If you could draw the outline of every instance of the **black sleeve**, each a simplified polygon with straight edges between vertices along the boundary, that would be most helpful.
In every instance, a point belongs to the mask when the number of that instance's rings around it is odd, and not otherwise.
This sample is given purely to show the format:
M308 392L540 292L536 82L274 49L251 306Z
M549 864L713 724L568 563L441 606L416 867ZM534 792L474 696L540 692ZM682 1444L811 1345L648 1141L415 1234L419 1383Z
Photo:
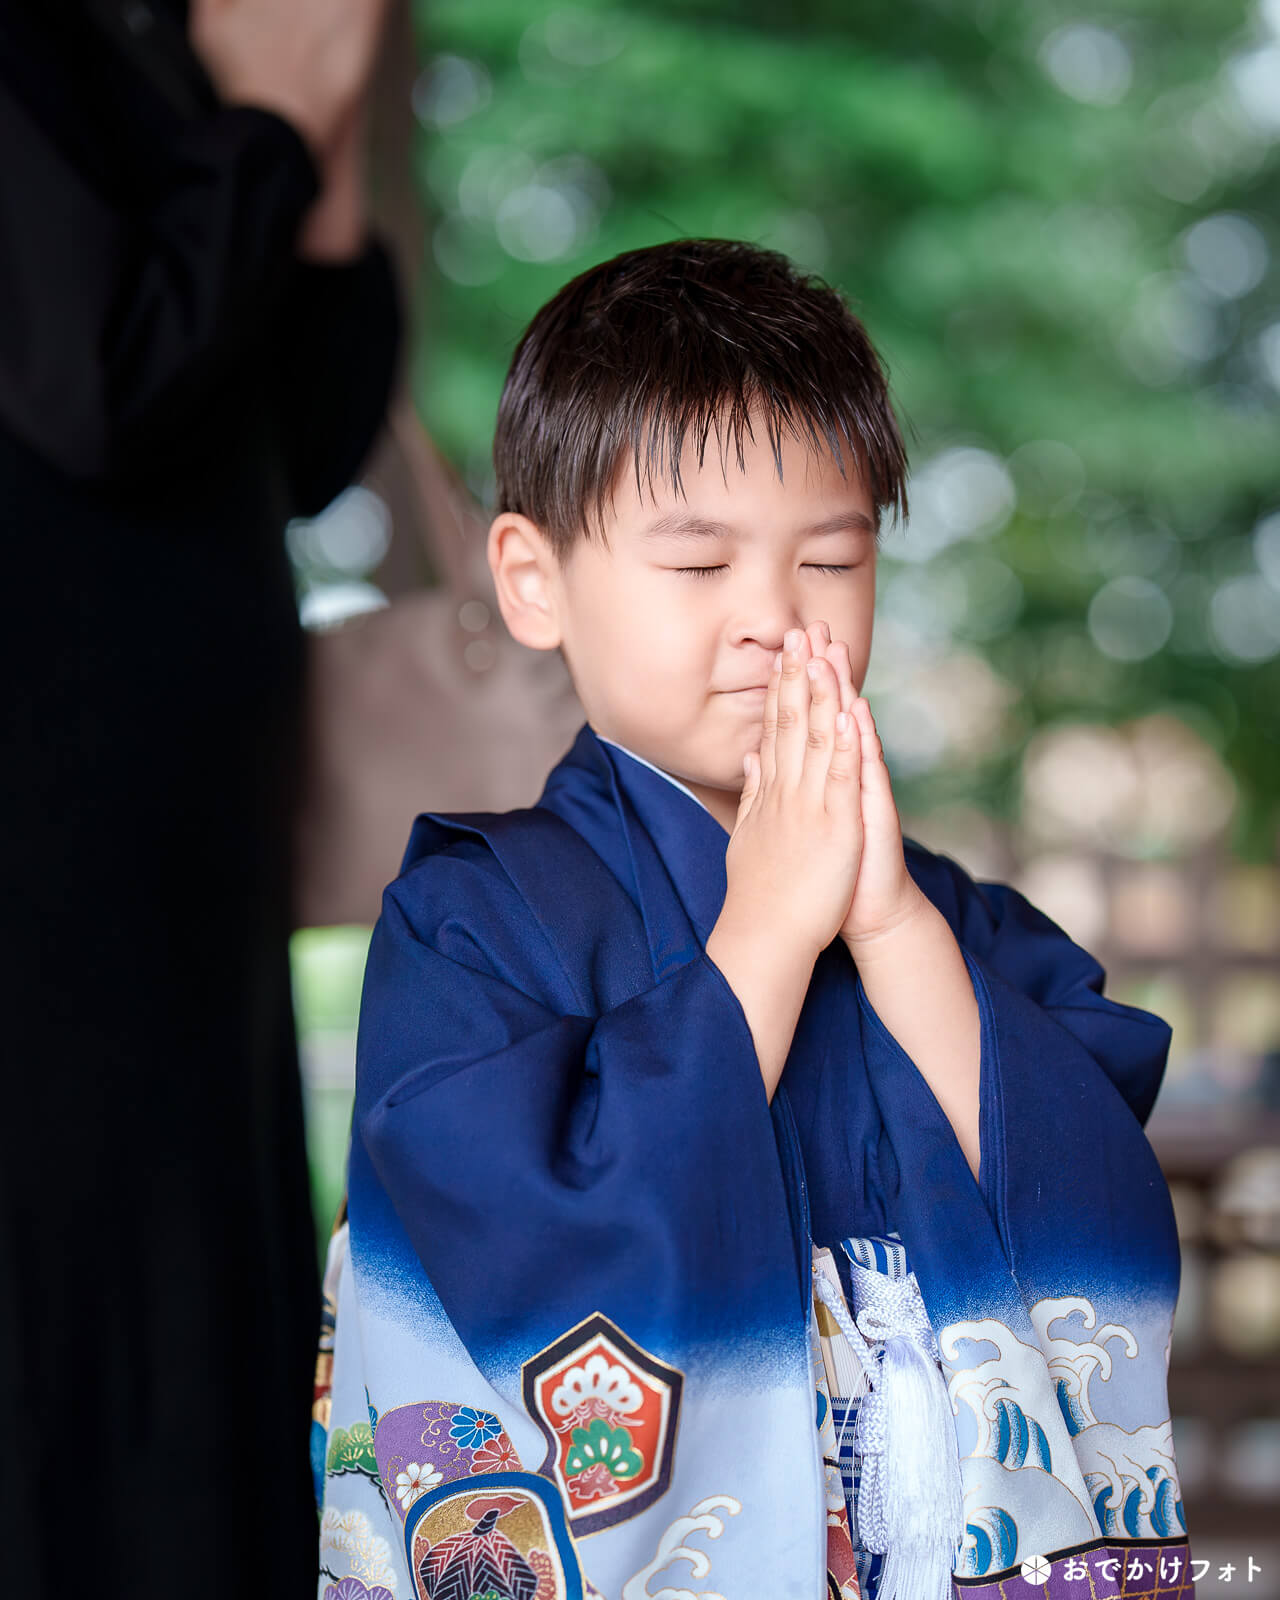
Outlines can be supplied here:
M401 330L401 313L393 270L386 249L374 240L353 263L298 263L282 306L276 344L280 435L296 512L308 516L316 514L355 478L382 421L394 377Z
M208 390L266 333L294 267L293 251L300 221L318 191L318 176L301 136L283 119L259 108L229 107L180 130L162 183L144 216L123 217L80 175L6 87L0 84L0 405L0 420L46 460L77 479L105 481L142 468L155 451L178 452Z

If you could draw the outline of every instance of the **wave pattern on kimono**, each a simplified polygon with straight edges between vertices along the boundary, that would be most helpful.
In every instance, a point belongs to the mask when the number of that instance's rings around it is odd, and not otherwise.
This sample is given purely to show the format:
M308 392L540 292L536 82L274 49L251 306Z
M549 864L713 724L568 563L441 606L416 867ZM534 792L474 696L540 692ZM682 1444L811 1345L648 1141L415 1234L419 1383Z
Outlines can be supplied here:
M814 1312L813 1241L829 1251L849 1313L861 1318L855 1273L911 1267L949 1386L967 1527L955 1559L955 1588L992 1596L1029 1561L1049 1559L1051 1600L1191 1594L1189 1585L1075 1584L1063 1576L1068 1552L1186 1550L1164 1387L1179 1260L1168 1192L1141 1129L1159 1086L1169 1034L1153 1017L1102 999L1098 966L1010 889L975 884L952 863L911 845L909 869L952 926L968 960L982 1019L981 1174L976 1183L931 1090L873 1013L839 941L819 958L779 1091L767 1102L743 1011L704 947L724 899L726 832L682 786L584 727L533 808L511 813L421 817L373 938L362 1005L346 1228L334 1237L327 1287L335 1328L316 1414L323 1600L716 1600L816 1600L876 1593L877 1562L857 1545L856 1400L831 1388L831 1318Z
M1030 1312L1036 1340L1012 1354L1010 1332L994 1321L942 1329L940 1366L953 1404L967 1525L954 1570L961 1595L1001 1597L1006 1580L1038 1577L1052 1597L1106 1593L1171 1596L1193 1592L1169 1422L1127 1430L1097 1416L1093 1402L1107 1409L1121 1397L1103 1388L1118 1373L1106 1346L1116 1340L1120 1359L1137 1360L1144 1342L1166 1362L1168 1337L1149 1343L1163 1328L1134 1330L1100 1320L1084 1296L1044 1301ZM838 1463L849 1516L861 1593L876 1600L883 1557L862 1547L857 1515L861 1460L858 1418L867 1384L847 1381L862 1365L826 1308L819 1304L817 1322L822 1360L830 1391L833 1432L840 1432ZM842 1240L843 1275L852 1285L851 1309L877 1360L884 1348L866 1308L877 1303L876 1284L888 1280L920 1293L900 1239L895 1236ZM816 1252L815 1268L835 1280L838 1269L830 1252ZM1059 1485L1068 1487L1085 1516L1057 1511L1066 1500ZM1060 1540L1076 1530L1086 1536L1062 1548ZM1024 1533L1031 1529L1045 1541L1034 1547ZM1047 1571L1033 1570L1038 1555Z

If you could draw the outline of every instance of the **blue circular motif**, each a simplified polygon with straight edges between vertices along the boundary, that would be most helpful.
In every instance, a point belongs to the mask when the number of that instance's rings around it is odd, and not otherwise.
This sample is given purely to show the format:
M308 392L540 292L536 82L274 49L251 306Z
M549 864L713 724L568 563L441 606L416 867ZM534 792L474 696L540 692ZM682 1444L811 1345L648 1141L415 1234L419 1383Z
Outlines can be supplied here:
M457 1412L450 1425L450 1435L463 1449L476 1449L499 1435L502 1430L499 1420L490 1414L467 1407L461 1407Z

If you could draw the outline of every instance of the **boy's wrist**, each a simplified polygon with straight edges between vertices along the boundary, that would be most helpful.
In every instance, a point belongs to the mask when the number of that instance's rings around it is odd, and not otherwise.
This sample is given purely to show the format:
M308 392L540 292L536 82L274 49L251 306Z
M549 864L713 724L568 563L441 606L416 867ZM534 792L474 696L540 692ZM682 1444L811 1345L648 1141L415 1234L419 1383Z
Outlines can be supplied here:
M913 947L922 937L935 937L939 921L945 926L945 918L913 882L898 906L878 921L875 927L858 934L851 934L842 928L839 935L859 967L868 968L907 958Z
M806 974L805 983L823 948L803 932L789 929L775 921L768 921L736 904L728 896L707 943L708 953L714 941L722 947L729 947L744 960L760 967Z
M705 953L736 996L751 1034L767 1097L772 1097L790 1049L795 1028L810 982L816 955L799 941L779 934L775 928L765 928L752 919L736 920L732 908L725 908L708 938Z

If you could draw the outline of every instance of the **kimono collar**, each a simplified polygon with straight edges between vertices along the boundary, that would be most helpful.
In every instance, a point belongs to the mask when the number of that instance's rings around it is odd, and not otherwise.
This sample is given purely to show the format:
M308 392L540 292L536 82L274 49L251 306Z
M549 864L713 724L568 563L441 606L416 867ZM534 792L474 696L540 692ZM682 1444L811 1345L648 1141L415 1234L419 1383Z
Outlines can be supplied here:
M590 843L634 899L649 929L658 977L672 959L688 960L688 929L678 929L668 914L672 890L700 946L704 946L720 913L726 890L725 853L730 835L684 785L584 724L572 747L550 775L540 801L565 818Z

